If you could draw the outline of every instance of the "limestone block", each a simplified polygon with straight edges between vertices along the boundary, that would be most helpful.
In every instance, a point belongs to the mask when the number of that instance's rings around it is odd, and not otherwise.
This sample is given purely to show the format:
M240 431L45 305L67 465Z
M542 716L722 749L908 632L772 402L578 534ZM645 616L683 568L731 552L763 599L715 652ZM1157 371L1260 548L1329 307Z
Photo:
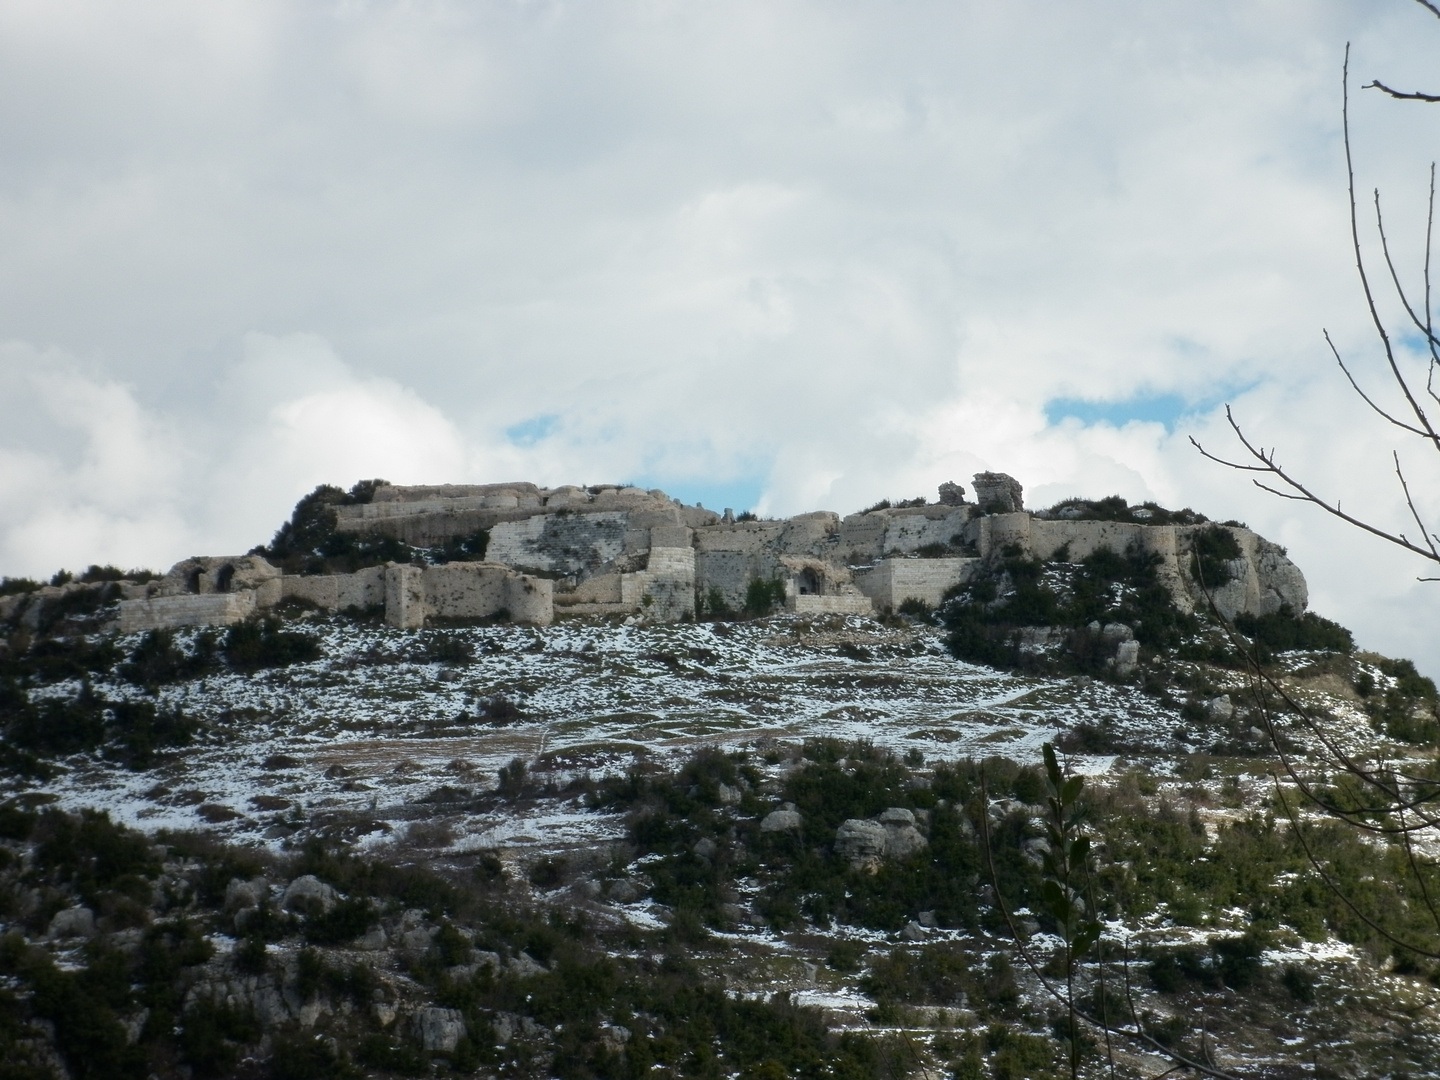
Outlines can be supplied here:
M512 575L506 582L506 605L514 622L528 625L541 626L551 625L554 617L553 581L526 575Z
M984 510L991 513L1011 513L1023 510L1023 488L1014 478L1002 473L986 472L975 474L973 478L976 502Z
M940 606L947 591L967 581L983 564L980 558L948 557L935 559L889 559L880 561L870 568L855 575L856 585L873 600L875 607L897 609L908 599L919 600L933 607Z
M53 939L72 937L92 937L95 932L95 920L93 911L87 907L77 906L58 911L51 919L48 930L48 936Z
M980 556L987 558L995 556L1010 545L1016 545L1022 553L1031 553L1033 549L1031 539L1032 517L1025 513L991 514L981 518L978 536Z
M264 878L255 878L248 881L236 878L230 881L226 888L224 906L225 911L233 911L238 909L258 907L266 897L268 889Z
M760 823L760 832L765 833L799 831L802 826L802 817L798 811L781 809L770 812Z
M1114 661L1114 669L1117 675L1124 677L1131 675L1138 669L1139 651L1139 642L1132 640L1119 643Z
M435 1007L426 1007L415 1011L412 1021L416 1036L425 1051L447 1053L452 1053L466 1033L466 1026L462 1015L458 1010Z
M886 527L881 546L884 554L913 552L930 545L951 545L958 534L963 534L969 519L969 508L958 510L944 507L928 506L927 507L885 512Z
M320 914L330 910L338 900L335 889L312 875L307 874L296 878L285 889L282 900L282 906L288 910L310 915Z
M779 542L785 527L785 522L737 522L732 524L696 530L694 534L696 550L702 552L734 552L752 554L768 551L775 547Z
M952 481L947 481L939 485L939 501L941 505L952 506L959 506L965 503L965 490L963 486Z
M878 822L862 819L847 819L837 829L835 843L836 853L857 866L876 866L884 856L888 837L888 828Z
M622 556L626 551L626 537L630 524L624 512L611 510L602 512L545 513L514 521L500 523L491 528L486 560L520 569L542 570L569 574L592 571ZM554 506L553 497L547 510Z
M1251 559L1256 577L1257 594L1251 614L1261 615L1272 613L1286 605L1298 615L1308 608L1308 586L1299 568L1289 560L1283 549L1259 536L1254 537L1254 553Z
M546 973L549 969L522 950L517 956L510 960L507 965L509 972L519 977L529 977Z
M1237 710L1228 695L1221 695L1205 702L1204 706L1207 718L1212 721L1224 722L1233 719Z
M889 859L904 859L925 848L929 843L913 824L892 825L887 823L884 856Z
M385 930L377 925L358 938L353 943L354 948L365 951L378 951L386 948L389 940Z
M581 582L572 589L555 594L554 601L556 605L566 607L583 604L619 604L621 600L621 573L610 573L596 576Z
M847 614L867 616L875 614L875 606L871 599L862 593L858 592L852 594L830 595L819 595L809 594L797 595L787 599L787 608L798 614Z

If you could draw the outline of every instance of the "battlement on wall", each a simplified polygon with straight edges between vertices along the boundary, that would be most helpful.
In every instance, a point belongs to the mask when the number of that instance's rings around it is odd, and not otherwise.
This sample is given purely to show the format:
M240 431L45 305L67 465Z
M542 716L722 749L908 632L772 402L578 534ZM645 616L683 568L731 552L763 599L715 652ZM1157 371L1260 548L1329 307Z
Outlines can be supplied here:
M793 611L861 614L897 609L910 600L937 607L947 593L997 558L1019 556L1076 563L1103 548L1154 555L1160 580L1183 611L1205 602L1187 569L1196 538L1204 530L1223 528L1235 539L1226 582L1210 593L1225 616L1306 610L1308 596L1303 576L1281 549L1241 526L1088 519L1074 506L1052 515L1024 510L1022 485L1001 473L976 476L976 493L989 501L968 503L960 484L942 484L938 502L877 508L845 517L822 510L782 520L744 520L679 503L660 491L618 486L542 488L528 483L375 488L371 502L336 507L336 531L370 532L426 547L485 530L488 543L483 562L375 565L350 573L290 574L258 555L188 559L149 583L119 583L119 630L230 624L288 601L301 601L326 611L383 610L387 621L399 627L420 627L430 620L506 618L542 626L563 616L617 614L664 622L693 618L702 605L713 611L744 608L754 582L763 582ZM58 602L64 590L41 590L41 596L0 598L0 620L37 615L24 607Z

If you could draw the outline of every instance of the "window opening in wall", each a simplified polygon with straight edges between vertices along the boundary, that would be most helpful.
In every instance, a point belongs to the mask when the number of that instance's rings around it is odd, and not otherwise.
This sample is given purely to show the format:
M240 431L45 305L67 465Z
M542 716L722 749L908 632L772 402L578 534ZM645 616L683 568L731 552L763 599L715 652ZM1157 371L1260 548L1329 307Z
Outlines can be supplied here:
M235 567L230 564L226 564L217 572L216 579L216 592L230 592L232 583L235 572Z

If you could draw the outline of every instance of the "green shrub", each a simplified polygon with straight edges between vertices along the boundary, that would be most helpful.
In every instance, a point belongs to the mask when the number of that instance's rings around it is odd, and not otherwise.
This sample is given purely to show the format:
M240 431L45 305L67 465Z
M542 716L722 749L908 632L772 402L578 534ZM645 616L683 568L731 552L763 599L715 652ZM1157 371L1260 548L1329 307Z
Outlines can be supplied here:
M231 625L221 644L221 652L230 665L240 671L253 671L265 668L288 666L292 664L312 662L322 656L318 639L312 635L300 632L284 630L279 620L273 617L259 618Z
M34 856L34 867L56 883L69 884L89 900L93 900L100 892L154 876L159 872L159 863L152 852L150 842L144 835L111 821L107 812L85 809L74 815L52 810L41 814L36 825L35 836L38 841Z
M1204 589L1213 591L1229 582L1233 576L1228 562L1241 557L1242 553L1237 540L1227 527L1211 525L1191 535L1192 556L1189 565L1191 575Z
M1275 653L1297 650L1328 651L1348 654L1353 651L1354 643L1352 633L1339 624L1310 612L1297 616L1287 604L1276 612L1259 616L1240 614L1234 619L1235 627L1254 642L1261 663L1269 661Z
M145 634L128 659L118 667L117 673L127 681L139 686L152 689L164 684L195 678L212 669L216 664L216 634L208 629L196 635L189 651L177 647L174 630L152 630Z
M202 1000L198 1002L184 1015L178 1041L182 1057L191 1068L195 1077L205 1080L232 1075L244 1046L257 1040L260 1035L260 1026L253 1011Z
M784 582L779 579L768 580L752 578L747 587L743 610L748 617L764 617L783 605L785 598Z
M351 897L339 901L328 911L307 919L304 926L304 937L312 944L334 946L346 944L365 933L377 922L378 914L369 900L363 897Z
M0 596L12 595L33 592L42 587L39 582L29 578L4 576L0 578Z

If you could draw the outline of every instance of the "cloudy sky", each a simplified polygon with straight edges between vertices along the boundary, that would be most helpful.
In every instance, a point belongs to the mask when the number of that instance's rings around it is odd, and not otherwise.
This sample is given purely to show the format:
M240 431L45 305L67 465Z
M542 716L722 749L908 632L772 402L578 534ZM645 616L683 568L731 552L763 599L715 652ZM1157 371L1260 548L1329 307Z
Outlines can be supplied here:
M0 573L40 575L97 561L162 568L191 553L240 551L267 540L297 498L319 482L633 481L713 506L782 514L921 494L985 468L1016 474L1032 505L1115 493L1242 519L1288 548L1310 578L1315 608L1355 628L1363 643L1440 668L1440 586L1415 582L1427 569L1302 507L1273 500L1194 453L1188 435L1228 451L1222 405L1320 489L1384 523L1405 528L1385 426L1364 415L1327 354L1322 329L1384 389L1348 242L1340 103L1343 47L1352 42L1353 130L1360 187L1383 189L1397 258L1419 280L1429 164L1440 144L1440 107L1397 103L1357 88L1370 79L1440 91L1440 21L1412 0L938 0L584 0L95 3L5 0L0 22ZM1400 446L1421 505L1440 521L1440 475L1418 446Z

